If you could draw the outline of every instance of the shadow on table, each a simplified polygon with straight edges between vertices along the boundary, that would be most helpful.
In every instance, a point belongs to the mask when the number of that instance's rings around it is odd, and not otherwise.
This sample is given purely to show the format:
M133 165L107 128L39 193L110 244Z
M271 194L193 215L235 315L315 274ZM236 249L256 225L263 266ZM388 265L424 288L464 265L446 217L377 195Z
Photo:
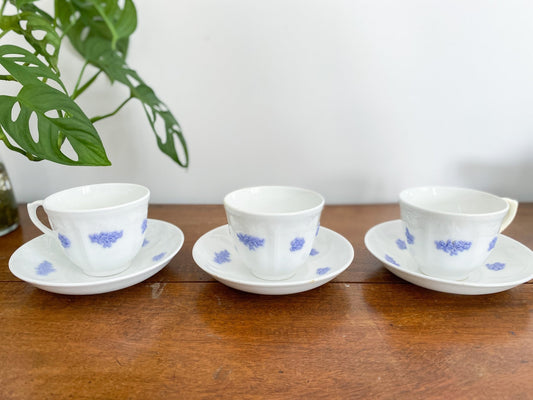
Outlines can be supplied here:
M329 334L342 322L350 307L348 295L339 285L326 285L306 292L289 295L260 295L243 292L230 288L218 283L205 285L198 297L196 305L196 313L215 334L225 337L232 337L241 339L260 340L270 339L279 341L288 340L312 340Z
M393 341L398 340L399 346L405 346L405 340L427 342L435 337L450 343L486 343L514 340L519 336L528 332L530 323L530 291L523 287L518 287L504 292L487 295L459 295L443 293L422 288L404 281L395 284L377 285L362 285L363 298L375 313L376 323Z

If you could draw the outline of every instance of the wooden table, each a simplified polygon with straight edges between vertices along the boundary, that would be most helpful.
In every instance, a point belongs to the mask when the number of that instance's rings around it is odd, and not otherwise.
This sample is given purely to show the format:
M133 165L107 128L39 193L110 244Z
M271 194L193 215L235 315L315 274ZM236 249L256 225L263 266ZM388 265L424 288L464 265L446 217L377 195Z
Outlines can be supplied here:
M9 256L20 246L40 234L29 221L24 207L20 207L21 227L0 240L0 399L276 399L477 398L533 398L533 285L528 283L502 293L482 296L451 295L417 287L392 275L364 247L363 239L366 231L377 223L399 218L398 205L327 206L322 217L322 224L344 235L354 246L355 258L350 267L333 281L312 291L286 296L268 296L243 293L218 283L196 266L191 256L192 245L204 233L226 222L222 206L151 205L149 217L168 221L180 227L185 234L185 245L166 268L146 281L122 290L99 295L73 296L54 294L36 288L15 278L8 269ZM533 204L521 204L516 220L504 233L533 249Z

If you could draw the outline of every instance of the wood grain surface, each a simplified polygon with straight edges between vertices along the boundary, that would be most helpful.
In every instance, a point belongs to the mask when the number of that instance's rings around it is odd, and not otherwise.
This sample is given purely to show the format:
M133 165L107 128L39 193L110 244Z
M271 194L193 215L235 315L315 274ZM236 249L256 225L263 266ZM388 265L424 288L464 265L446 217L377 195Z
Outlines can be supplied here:
M41 233L30 223L24 207L20 207L21 227L0 239L0 399L383 399L526 399L533 398L533 285L528 283L502 293L482 296L465 296L440 293L415 286L392 275L364 247L363 239L366 231L377 223L399 218L398 205L364 205L326 206L320 223L344 236L354 245L355 257L350 267L330 283L310 291L286 296L267 296L244 293L219 284L195 265L191 254L192 246L202 234L226 222L222 205L150 205L149 217L169 221L180 227L186 236L183 247L166 268L146 281L122 290L98 295L71 296L48 293L15 278L8 269L8 259L19 246ZM533 204L521 204L516 220L504 233L533 249Z

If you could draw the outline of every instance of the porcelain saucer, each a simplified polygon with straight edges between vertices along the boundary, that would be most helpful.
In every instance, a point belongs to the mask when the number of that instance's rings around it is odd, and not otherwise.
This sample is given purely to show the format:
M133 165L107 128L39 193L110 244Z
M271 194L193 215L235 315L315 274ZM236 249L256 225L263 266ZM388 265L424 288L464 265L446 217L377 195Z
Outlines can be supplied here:
M259 294L280 295L297 293L313 289L324 284L333 279L346 269L351 263L354 257L354 251L352 245L343 236L325 227L321 227L315 240L312 252L305 264L299 269L293 277L280 281L268 281L255 277L244 264L240 261L231 239L228 225L224 225L208 232L198 239L193 248L192 255L199 267L223 284L242 291Z
M530 249L518 242L504 235L500 234L494 249L483 265L478 267L464 280L456 281L430 277L422 273L411 257L406 247L401 220L394 220L374 226L365 234L365 245L372 254L382 262L389 271L401 278L416 285L432 290L449 293L471 295L490 294L507 290L533 279L533 253Z
M16 277L46 291L63 294L82 295L103 293L122 289L138 283L148 278L158 272L169 263L183 245L184 239L183 232L177 227L167 222L152 219L148 219L148 223L143 246L128 269L117 274L104 277L95 277L86 275L66 257L56 241L46 235L42 235L26 243L14 252L9 261L9 268Z

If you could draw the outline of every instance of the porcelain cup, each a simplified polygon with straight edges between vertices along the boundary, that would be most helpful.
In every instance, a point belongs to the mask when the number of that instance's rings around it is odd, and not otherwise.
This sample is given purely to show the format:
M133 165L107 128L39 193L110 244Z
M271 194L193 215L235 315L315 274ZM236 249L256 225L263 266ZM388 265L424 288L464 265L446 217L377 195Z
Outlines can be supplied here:
M116 274L128 268L133 259L141 249L147 224L148 203L150 195L149 189L141 185L125 183L104 183L77 187L61 191L27 205L30 219L41 231L58 241L66 256L86 274L93 276L106 276ZM42 206L48 218L51 229L41 222L37 215L37 208Z
M461 280L485 261L497 243L499 233L505 229L515 217L518 205L517 201L476 190L464 188L431 186L406 189L400 193L399 198L401 217L404 224L405 243L412 257L418 264L421 271L429 276L452 280Z
M260 186L240 189L225 195L224 202L230 233L239 256L252 273L260 279L271 280L281 280L290 278L305 262L309 256L320 225L320 217L325 202L323 196L316 192L301 188L281 186Z

